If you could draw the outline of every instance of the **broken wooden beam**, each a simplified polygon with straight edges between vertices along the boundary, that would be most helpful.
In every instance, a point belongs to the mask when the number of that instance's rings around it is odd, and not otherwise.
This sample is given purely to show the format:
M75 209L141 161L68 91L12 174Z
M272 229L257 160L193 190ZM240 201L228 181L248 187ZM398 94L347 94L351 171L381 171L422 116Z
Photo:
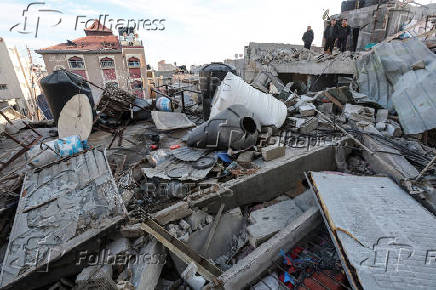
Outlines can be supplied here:
M172 252L179 258L189 265L191 263L195 263L198 268L198 273L204 277L207 280L217 285L218 283L217 277L219 277L222 273L222 271L203 257L201 256L188 246L171 235L153 219L148 219L143 222L142 226L145 231L156 238L160 242Z

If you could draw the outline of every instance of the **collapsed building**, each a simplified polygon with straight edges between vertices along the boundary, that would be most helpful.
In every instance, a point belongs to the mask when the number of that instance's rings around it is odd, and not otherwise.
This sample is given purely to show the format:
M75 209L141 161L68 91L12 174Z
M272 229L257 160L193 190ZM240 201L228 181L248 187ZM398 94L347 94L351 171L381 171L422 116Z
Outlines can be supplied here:
M2 230L0 238L2 263L0 285L2 289L245 289L388 289L435 288L434 232L436 227L435 152L435 91L436 56L423 37L395 39L388 36L367 51L328 54L295 46L276 44L250 44L246 51L243 78L229 65L214 63L203 68L198 82L173 82L153 89L155 99L142 99L112 84L100 89L101 99L94 105L92 82L64 70L56 71L41 81L54 121L33 122L14 115L2 115L7 124L2 132L0 177ZM315 86L318 76L323 76L322 85Z

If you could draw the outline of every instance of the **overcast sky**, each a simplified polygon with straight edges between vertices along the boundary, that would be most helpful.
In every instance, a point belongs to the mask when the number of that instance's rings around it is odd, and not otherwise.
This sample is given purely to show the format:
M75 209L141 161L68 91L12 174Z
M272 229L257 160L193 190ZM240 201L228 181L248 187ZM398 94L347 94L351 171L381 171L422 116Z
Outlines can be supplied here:
M194 0L164 0L154 1L138 0L134 1L120 0L76 0L72 1L62 0L34 0L46 3L42 5L34 5L24 14L28 16L26 30L24 30L24 22L23 11L31 1L14 0L16 1L0 0L0 34L5 40L8 46L17 46L20 52L24 52L26 46L32 49L38 49L84 36L82 20L97 18L101 15L108 14L107 19L113 19L114 27L119 19L133 19L137 23L141 19L141 26L138 32L144 44L147 62L156 68L158 61L164 59L169 63L186 64L201 64L233 58L235 54L243 54L243 48L251 42L272 42L302 44L301 38L308 24L312 26L315 34L314 45L321 45L323 25L322 18L324 10L329 9L331 14L339 13L341 1L337 0L222 0L218 1ZM155 23L158 30L145 31L143 24L146 19L159 19ZM40 19L37 39L35 38L36 22L38 15ZM434 2L434 0L417 0L423 4ZM51 9L63 12L49 11L37 11L43 9ZM76 19L80 20L75 31ZM25 35L19 32L30 32ZM61 20L60 24L56 25Z

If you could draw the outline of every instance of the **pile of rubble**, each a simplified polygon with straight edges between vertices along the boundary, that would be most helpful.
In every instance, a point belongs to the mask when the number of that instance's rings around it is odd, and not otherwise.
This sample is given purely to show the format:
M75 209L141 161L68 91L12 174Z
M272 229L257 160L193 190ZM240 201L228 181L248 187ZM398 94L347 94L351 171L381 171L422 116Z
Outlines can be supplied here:
M347 51L345 53L341 53L338 51L334 51L333 55L329 55L322 53L318 53L312 50L309 50L305 48L297 49L293 48L289 49L285 48L276 48L272 49L258 49L257 55L254 60L263 65L274 64L281 64L285 63L301 61L305 61L322 62L335 59L342 60L354 60L358 58L360 54L359 52L355 52Z
M436 287L431 277L436 265L411 261L406 268L389 260L383 273L373 271L376 247L386 245L411 247L423 258L425 249L431 249L431 236L436 226L436 203L434 175L435 152L431 133L423 131L410 134L404 129L408 107L397 110L382 106L373 95L359 92L357 86L333 88L299 95L283 86L275 96L257 90L232 73L227 73L216 90L209 120L201 120L203 103L193 96L197 89L157 88L155 100L140 100L116 88L106 88L98 105L94 107L87 95L72 91L59 111L57 122L31 122L11 113L1 112L5 121L0 145L3 153L0 173L2 226L0 234L2 269L0 279L1 289L137 289L214 288L237 289L252 287L256 289L303 288L315 289L380 288L400 285ZM308 50L264 54L264 62L285 61L313 56ZM426 63L420 70L435 71ZM417 241L414 234L426 237ZM348 53L339 57L355 57ZM366 83L360 78L360 88Z

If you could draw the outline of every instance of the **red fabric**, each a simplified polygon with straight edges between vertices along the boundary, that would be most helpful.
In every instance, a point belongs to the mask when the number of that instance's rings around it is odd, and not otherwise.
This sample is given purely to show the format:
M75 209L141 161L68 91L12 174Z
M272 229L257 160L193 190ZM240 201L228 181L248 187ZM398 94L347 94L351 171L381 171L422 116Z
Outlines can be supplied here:
M115 69L103 69L104 79L107 80L116 80L116 74Z
M131 78L141 78L141 73L140 68L129 68L129 73Z

